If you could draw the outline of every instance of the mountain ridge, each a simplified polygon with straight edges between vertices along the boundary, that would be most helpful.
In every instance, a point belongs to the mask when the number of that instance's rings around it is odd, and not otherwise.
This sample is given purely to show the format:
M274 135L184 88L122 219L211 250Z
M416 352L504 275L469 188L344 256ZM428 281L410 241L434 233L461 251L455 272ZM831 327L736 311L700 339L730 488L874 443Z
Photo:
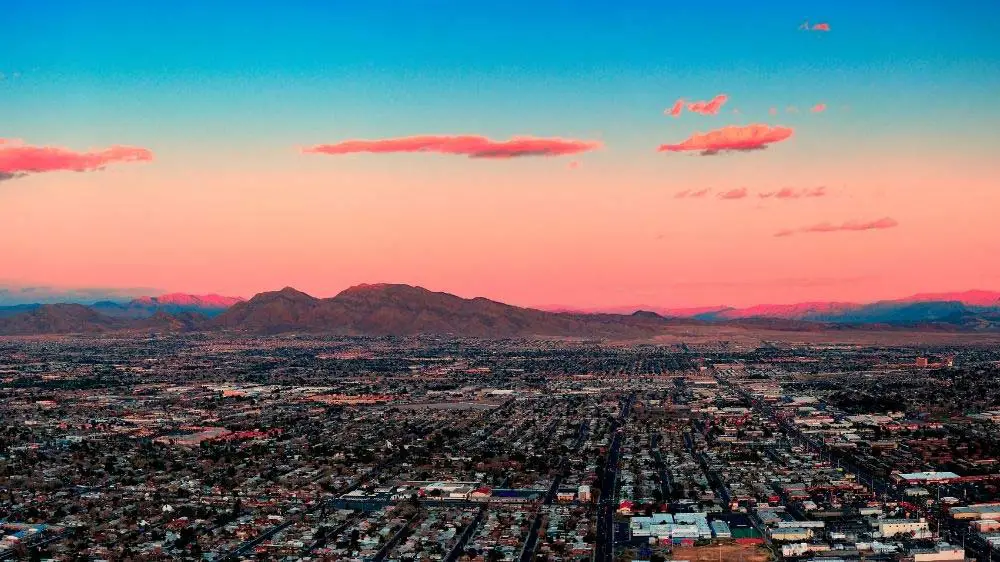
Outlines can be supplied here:
M0 314L0 335L22 335L56 333L100 333L117 330L164 331L234 331L258 334L302 333L324 333L344 335L395 335L439 334L489 338L564 337L635 339L654 337L670 330L719 325L745 329L810 332L857 329L869 331L903 329L940 331L1000 331L1000 307L986 306L1000 295L986 291L968 291L960 293L923 293L901 299L865 304L820 301L785 305L760 305L745 308L711 307L666 310L647 307L626 313L563 311L556 312L516 306L482 297L467 298L410 285L381 283L352 286L329 298L319 298L290 287L257 294L248 300L236 299L225 309L197 309L204 301L175 297L124 304L105 302L88 306L72 304L21 306L14 314ZM977 304L967 305L960 301L926 301L941 295L964 297Z
M637 310L646 310L671 318L690 318L709 321L728 321L744 319L777 319L842 324L864 324L915 325L921 322L955 322L964 319L965 323L978 324L981 316L988 321L1000 320L1000 291L970 290L955 292L919 293L907 297L864 303L837 301L810 301L787 304L759 304L746 307L716 306L669 308L642 305L613 307L604 310L625 314ZM556 309L564 310L567 308L554 305ZM603 309L590 309L590 313Z

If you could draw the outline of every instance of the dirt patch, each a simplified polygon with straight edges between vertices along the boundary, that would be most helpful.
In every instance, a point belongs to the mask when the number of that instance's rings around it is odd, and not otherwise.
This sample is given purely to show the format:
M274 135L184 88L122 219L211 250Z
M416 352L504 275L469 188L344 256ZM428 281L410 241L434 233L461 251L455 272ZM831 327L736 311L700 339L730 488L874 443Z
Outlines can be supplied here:
M770 552L765 548L753 545L724 544L696 547L675 546L668 559L673 560L686 560L692 562L717 562L721 560L725 562L766 562L771 559Z

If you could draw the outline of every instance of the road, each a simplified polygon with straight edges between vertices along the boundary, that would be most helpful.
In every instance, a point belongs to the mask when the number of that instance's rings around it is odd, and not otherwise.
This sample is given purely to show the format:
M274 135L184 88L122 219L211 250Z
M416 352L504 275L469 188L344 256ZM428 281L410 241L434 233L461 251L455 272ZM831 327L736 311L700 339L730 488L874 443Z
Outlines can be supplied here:
M410 518L377 553L372 559L375 562L383 562L391 552L402 539L408 530L411 530L414 524L420 517L420 513L417 513Z
M238 560L245 555L249 553L259 545L268 540L276 534L292 525L298 519L289 519L281 524L274 526L251 540L245 542L235 549L224 556L220 561L229 561Z
M535 514L519 558L520 562L529 562L533 558L537 544L538 534L543 516L541 507ZM550 505L554 499L556 495L564 473L568 464L568 457L564 454L560 459L557 473L553 480L545 497L542 505ZM584 421L580 426L573 448L573 452L578 451L584 441L588 431L588 422Z
M622 407L619 417L612 423L611 430L614 434L608 451L607 460L600 486L601 494L597 510L597 524L595 556L595 562L611 562L614 557L614 516L617 506L617 496L616 491L622 434L619 431L629 416L636 395L632 394L626 400Z
M465 546L474 533L476 529L481 522L487 510L487 504L483 504L473 521L466 527L456 543L446 556L443 562L456 562L464 552Z

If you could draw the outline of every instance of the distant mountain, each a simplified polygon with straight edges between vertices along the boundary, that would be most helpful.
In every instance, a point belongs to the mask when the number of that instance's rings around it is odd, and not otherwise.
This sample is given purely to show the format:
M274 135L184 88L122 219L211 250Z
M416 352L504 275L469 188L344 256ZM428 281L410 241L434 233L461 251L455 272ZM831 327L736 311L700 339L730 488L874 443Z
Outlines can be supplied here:
M172 307L191 309L211 309L224 310L244 300L238 297L228 297L215 294L197 295L178 293L173 293L154 297L140 297L132 301L133 304L156 306L163 308Z
M178 293L173 293L154 297L140 297L126 303L122 303L107 301L97 302L90 306L96 310L111 317L135 319L152 317L158 312L165 312L173 314L185 312L196 312L207 317L212 317L216 316L235 304L244 300L236 297L227 297L213 294L205 295L194 295Z
M208 318L201 313L186 311L172 314L161 310L150 317L133 320L126 325L129 330L164 332L187 332L204 330L207 326Z
M1000 327L1000 292L978 291L967 291L954 293L922 293L901 299L882 301L867 304L842 302L813 302L773 305L757 305L745 308L709 307L702 309L668 309L663 315L683 318L692 318L710 321L732 321L744 319L775 319L838 324L877 325L912 327L934 324L973 329L987 329Z
M45 304L25 312L0 319L0 334L5 335L64 334L69 333L95 333L104 332L124 327L122 320L109 317L81 304Z
M713 317L723 319L764 318L776 318L806 320L819 315L835 315L841 312L851 310L858 306L852 303L834 302L808 302L786 305L758 305L746 308L719 310Z
M958 302L971 307L975 307L1000 308L1000 292L995 291L973 290L961 292L935 293L919 293L899 300L899 302Z
M0 318L3 318L34 310L43 305L40 304L20 304L14 305L0 306Z

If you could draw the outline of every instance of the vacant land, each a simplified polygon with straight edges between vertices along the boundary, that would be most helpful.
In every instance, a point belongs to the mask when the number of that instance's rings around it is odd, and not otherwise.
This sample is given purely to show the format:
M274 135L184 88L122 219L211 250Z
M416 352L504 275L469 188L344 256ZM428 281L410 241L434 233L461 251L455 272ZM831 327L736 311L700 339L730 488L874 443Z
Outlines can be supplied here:
M686 547L680 546L673 548L670 560L684 560L692 562L717 562L721 560L727 562L733 561L740 562L766 562L771 559L770 553L767 549L757 546L747 546L736 544L717 545L694 547Z

